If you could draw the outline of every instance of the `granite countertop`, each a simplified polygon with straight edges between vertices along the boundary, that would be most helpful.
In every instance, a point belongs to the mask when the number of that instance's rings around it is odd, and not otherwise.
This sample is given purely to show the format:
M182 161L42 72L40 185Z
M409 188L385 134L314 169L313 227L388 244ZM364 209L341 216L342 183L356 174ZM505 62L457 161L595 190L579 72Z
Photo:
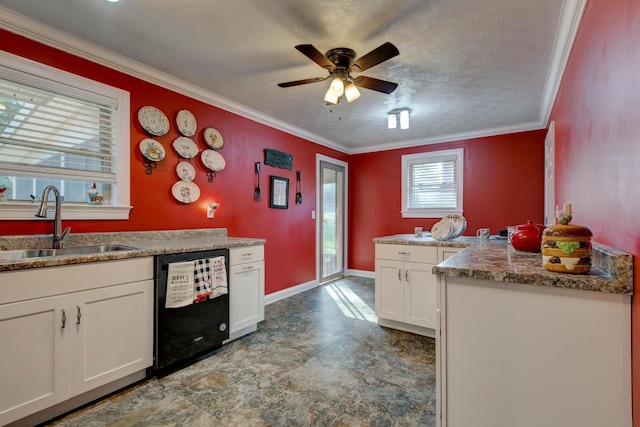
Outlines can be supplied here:
M541 254L515 250L506 240L494 239L483 241L478 238L462 236L450 241L436 241L430 237L417 238L412 235L405 234L375 238L373 243L459 247L467 248L432 268L435 275L465 277L482 280L527 284L532 285L624 294L633 294L633 259L631 255L597 243L593 242L592 267L590 274L567 274L547 271L542 265Z
M135 249L93 254L65 255L9 261L0 261L0 271L8 271L44 267L65 265L159 255L225 248L230 248L259 245L264 245L267 240L258 238L228 237L226 229L197 229L193 230L182 230L106 233L86 233L70 234L67 239L65 247L100 245L127 245ZM10 250L44 248L51 248L51 235L34 235L32 236L5 236L0 239L0 250Z

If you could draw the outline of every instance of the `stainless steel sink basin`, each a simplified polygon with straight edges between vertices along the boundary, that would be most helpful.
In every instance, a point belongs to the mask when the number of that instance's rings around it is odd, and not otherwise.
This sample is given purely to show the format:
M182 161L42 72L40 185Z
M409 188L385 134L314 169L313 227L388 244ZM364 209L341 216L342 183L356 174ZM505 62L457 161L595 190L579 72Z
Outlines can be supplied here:
M69 247L61 249L32 249L5 251L0 251L0 262L18 261L27 259L53 257L57 256L80 255L87 255L121 251L135 250L138 248L124 245L96 245L92 246L87 246Z

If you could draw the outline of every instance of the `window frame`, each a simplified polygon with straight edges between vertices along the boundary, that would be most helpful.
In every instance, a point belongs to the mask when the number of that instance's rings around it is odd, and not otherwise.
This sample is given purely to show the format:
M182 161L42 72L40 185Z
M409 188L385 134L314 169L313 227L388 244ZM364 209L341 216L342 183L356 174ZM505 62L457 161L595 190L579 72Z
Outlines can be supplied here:
M401 157L401 172L402 176L401 183L401 210L402 218L441 218L450 214L463 215L463 195L464 173L464 148L456 148L458 149L441 150L403 155ZM456 165L455 169L456 185L456 206L453 208L408 208L408 199L409 165L417 163L429 163L449 158L455 158Z
M90 220L128 219L131 208L130 199L130 98L129 92L28 59L0 50L0 76L29 85L33 85L84 99L116 106L116 154L115 158L116 196L111 205L91 205L83 203L64 203L62 210L62 218ZM34 216L35 208L33 203L26 201L8 201L0 204L0 220L40 220ZM53 208L47 211L49 219L54 216Z

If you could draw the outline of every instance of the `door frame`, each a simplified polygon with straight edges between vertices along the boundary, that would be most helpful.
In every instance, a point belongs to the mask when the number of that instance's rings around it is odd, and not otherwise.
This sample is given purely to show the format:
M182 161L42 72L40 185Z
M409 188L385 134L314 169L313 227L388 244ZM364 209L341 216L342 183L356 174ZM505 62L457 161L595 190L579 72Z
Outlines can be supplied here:
M315 244L316 274L316 282L320 284L321 274L321 260L320 262L321 247L320 225L321 217L320 212L321 208L320 201L322 189L320 163L323 162L343 167L344 169L344 212L343 259L343 268L346 276L348 269L347 263L348 253L348 217L348 187L348 163L334 158L319 154L316 154L316 211L313 212L316 223L316 240Z

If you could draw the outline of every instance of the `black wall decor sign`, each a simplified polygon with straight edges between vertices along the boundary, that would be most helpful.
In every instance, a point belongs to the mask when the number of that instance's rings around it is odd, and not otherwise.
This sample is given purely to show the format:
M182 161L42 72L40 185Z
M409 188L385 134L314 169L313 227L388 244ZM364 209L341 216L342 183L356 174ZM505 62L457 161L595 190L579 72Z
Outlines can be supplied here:
M264 163L267 165L280 168L291 170L292 168L293 155L282 152L277 150L271 149L265 149L265 159Z

